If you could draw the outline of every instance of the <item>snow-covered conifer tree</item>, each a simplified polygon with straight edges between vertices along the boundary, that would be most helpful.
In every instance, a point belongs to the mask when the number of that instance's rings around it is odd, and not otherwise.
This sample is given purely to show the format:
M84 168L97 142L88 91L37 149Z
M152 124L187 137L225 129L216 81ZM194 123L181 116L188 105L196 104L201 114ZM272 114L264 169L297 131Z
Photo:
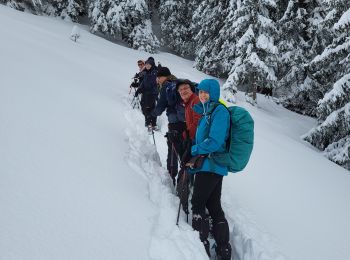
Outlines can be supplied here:
M321 5L319 1L313 0L309 1L300 1L294 4L294 10L297 6L297 16L288 20L292 21L300 18L300 30L295 29L300 37L301 45L296 42L293 50L298 49L295 46L302 46L299 53L303 53L299 57L303 62L303 64L297 64L295 76L292 69L288 69L288 63L284 64L280 62L281 68L279 75L280 80L278 85L280 93L286 94L289 97L282 103L285 107L299 113L312 116L316 116L316 109L318 101L323 98L330 86L326 87L324 83L320 80L320 73L317 71L321 68L316 68L315 64L313 60L317 55L321 54L324 49L332 40L332 31L328 22L327 23L325 8ZM281 31L282 35L285 32ZM282 48L286 45L281 45Z
M128 42L132 48L140 50L143 50L151 53L155 52L155 50L159 48L159 42L155 35L153 34L152 29L152 25L150 20L147 20L142 23L134 27L132 31L129 36Z
M0 0L0 4L4 4L12 8L22 11L27 10L25 11L29 11L35 14L37 14L41 13L42 9L41 10L43 0Z
M195 43L196 52L195 67L204 72L216 76L225 74L226 71L222 68L222 60L218 55L222 48L222 44L225 42L228 31L221 32L220 30L224 25L225 18L230 9L229 6L230 1L228 0L221 1L211 0L203 0L194 13L192 24L192 32L195 37L194 39Z
M326 156L331 160L348 169L350 169L349 149L350 145L350 35L350 8L345 1L331 1L327 3L333 8L330 12L333 17L338 17L333 27L335 33L335 37L332 43L325 49L323 53L315 58L310 65L315 72L315 76L322 86L322 91L329 90L318 103L317 110L317 115L320 125L310 131L304 138L306 140L320 149L325 151Z
M244 90L250 91L254 85L259 85L264 87L273 88L276 82L276 76L275 71L276 67L276 55L278 51L275 45L275 39L277 31L275 23L270 17L270 13L277 7L275 1L264 1L244 0L238 5L233 18L236 22L233 29L236 33L235 60L234 64L231 69L229 77L224 86L225 89L233 91L239 87Z
M282 16L277 22L279 31L278 43L277 43L279 51L278 60L278 69L277 73L278 81L275 93L278 95L282 95L289 96L297 91L298 86L302 84L305 79L305 66L308 62L306 57L306 53L309 49L308 40L305 34L305 30L307 27L307 12L297 1L289 0L285 10Z
M176 52L181 55L189 55L194 54L193 40L191 29L191 25L193 13L193 9L197 1L181 0L177 1L171 0L160 0L159 7L159 15L161 24L162 44L163 45L172 49Z
M133 47L154 52L158 45L158 40L153 34L150 24L148 7L144 0L135 0L131 1L121 0L116 0L112 1L108 0L96 0L89 3L89 16L91 23L91 32L100 32L113 37L119 37Z
M70 39L74 41L75 43L79 37L80 39L80 31L77 25L74 25L72 30L71 32Z
M79 15L85 13L86 9L86 0L0 0L0 3L3 3L11 7L22 11L26 10L31 12L35 14L40 14L44 13L51 16L59 16L63 18L68 20L77 21Z
M77 21L80 14L84 13L86 7L86 3L85 0L50 0L52 1L45 0L43 7L45 13L52 16L58 16L63 18L64 19L68 20Z

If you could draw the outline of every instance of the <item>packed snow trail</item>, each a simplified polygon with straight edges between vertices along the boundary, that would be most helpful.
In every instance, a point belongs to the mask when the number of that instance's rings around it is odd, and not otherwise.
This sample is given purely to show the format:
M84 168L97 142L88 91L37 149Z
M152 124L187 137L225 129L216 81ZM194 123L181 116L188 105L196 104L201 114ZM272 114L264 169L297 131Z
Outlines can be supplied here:
M175 196L172 181L167 172L157 161L158 152L155 147L147 132L147 128L144 127L144 118L139 110L130 110L125 114L125 118L128 123L126 131L128 138L130 147L127 158L130 166L144 178L148 181L149 193L149 198L156 206L158 212L153 219L153 225L150 249L150 259L173 260L182 259L186 260L197 259L207 259L206 253L198 237L197 233L193 231L191 226L186 223L182 217L179 226L175 226L178 206L178 198ZM156 131L157 141L164 137ZM161 144L158 142L159 151L161 151Z

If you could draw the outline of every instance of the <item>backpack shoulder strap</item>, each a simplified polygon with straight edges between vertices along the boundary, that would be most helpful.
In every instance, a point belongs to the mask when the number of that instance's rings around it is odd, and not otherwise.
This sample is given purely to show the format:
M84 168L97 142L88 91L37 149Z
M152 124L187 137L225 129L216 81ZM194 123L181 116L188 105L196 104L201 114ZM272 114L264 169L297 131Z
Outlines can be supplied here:
M219 102L217 102L216 104L215 102L213 109L207 114L210 115L211 115L218 106L222 105L229 113L230 122L229 127L229 133L228 137L226 141L226 149L227 153L229 151L231 138L230 139L231 133L231 117L230 110L223 104ZM211 123L211 120L209 120L209 127Z

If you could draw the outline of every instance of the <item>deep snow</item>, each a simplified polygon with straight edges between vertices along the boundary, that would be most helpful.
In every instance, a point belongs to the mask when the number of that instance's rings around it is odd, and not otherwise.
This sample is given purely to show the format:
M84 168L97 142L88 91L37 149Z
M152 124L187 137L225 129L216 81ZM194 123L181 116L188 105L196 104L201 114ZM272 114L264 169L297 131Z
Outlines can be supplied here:
M155 160L156 152L152 137L144 130L142 113L129 107L130 96L128 92L132 77L137 70L136 61L140 58L148 58L149 54L132 50L112 43L89 33L86 27L79 25L81 35L76 44L69 39L73 24L62 20L21 13L0 5L0 210L0 259L163 259L207 259L196 232L186 222L182 213L179 228L175 225L178 202L165 169ZM348 245L350 241L350 207L348 201L350 193L350 177L349 172L327 160L320 152L301 140L300 136L304 134L316 124L314 120L288 111L262 96L258 96L258 108L244 102L244 95L239 92L237 104L249 109L255 121L255 148L250 162L243 174L232 174L224 178L222 202L230 224L231 239L235 252L235 259L293 259L298 260L323 259L350 260ZM167 53L152 55L177 76L199 81L207 76L192 68L192 62ZM166 131L166 119L163 115L159 121L162 130L155 133L157 149L163 165L166 157L166 144L163 136Z

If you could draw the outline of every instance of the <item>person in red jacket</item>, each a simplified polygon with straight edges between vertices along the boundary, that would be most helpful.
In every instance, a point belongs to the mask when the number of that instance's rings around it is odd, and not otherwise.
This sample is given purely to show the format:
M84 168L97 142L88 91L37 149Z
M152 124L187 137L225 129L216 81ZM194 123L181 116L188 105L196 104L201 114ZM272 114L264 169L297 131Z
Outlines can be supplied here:
M183 144L183 154L181 160L181 169L178 175L177 186L177 193L180 198L184 211L188 216L189 212L188 207L189 187L189 183L193 183L193 178L189 178L188 174L185 171L184 167L185 165L191 157L191 148L193 141L195 137L197 126L201 115L193 111L193 106L200 102L199 97L196 95L194 83L187 79L178 79L176 85L177 90L179 93L183 102L182 104L185 108L185 114L186 130L183 134L184 143Z
M188 133L189 136L185 136L184 137L185 140L188 137L192 140L194 139L199 119L200 119L201 115L194 112L192 108L195 104L199 103L199 99L197 95L195 94L194 83L189 80L185 79L183 80L178 80L176 86L185 107L185 115L186 125Z

